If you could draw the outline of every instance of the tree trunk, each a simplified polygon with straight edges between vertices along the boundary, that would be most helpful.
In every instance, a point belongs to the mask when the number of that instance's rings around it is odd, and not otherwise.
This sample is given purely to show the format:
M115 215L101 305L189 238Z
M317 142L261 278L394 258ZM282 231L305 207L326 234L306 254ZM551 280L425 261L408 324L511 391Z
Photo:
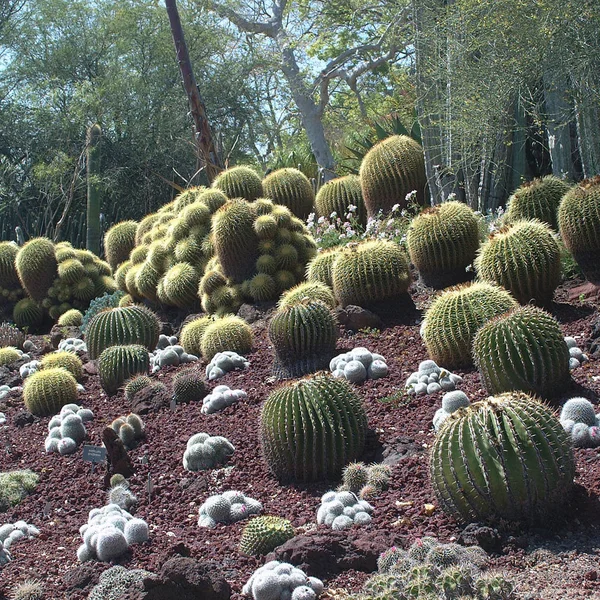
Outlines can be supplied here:
M87 152L87 213L86 248L98 256L100 255L100 191L98 179L99 175L100 143L102 132L99 124L90 126L87 132L86 146Z
M589 178L600 173L600 145L597 143L600 138L600 113L590 97L591 92L586 81L576 82L577 90L575 104L577 129L579 149L584 177Z

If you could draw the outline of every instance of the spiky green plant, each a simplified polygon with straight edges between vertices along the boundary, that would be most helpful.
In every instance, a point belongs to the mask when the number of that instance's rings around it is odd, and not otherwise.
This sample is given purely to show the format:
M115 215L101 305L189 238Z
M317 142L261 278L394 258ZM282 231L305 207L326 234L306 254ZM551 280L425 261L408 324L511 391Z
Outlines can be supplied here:
M40 365L40 369L57 368L62 367L72 374L76 380L80 380L83 376L83 364L80 358L75 353L67 351L56 351L45 355L42 359Z
M347 175L327 182L319 188L315 200L315 204L317 215L329 218L334 211L342 220L349 211L349 206L356 206L355 216L359 224L365 227L367 222L367 217L365 204L363 199L360 178L356 175Z
M25 496L30 492L34 490L40 477L33 471L27 469L25 470L16 470L0 473L0 513L7 511L10 507L18 505Z
M271 172L262 182L264 196L272 200L274 204L286 206L296 216L304 221L313 210L315 195L311 184L308 178L300 170L293 168L282 168Z
M336 305L336 301L331 287L318 281L306 281L288 289L281 297L278 303L280 309L297 303L307 298L310 300L318 300L326 304L329 308L334 309Z
M307 265L306 274L307 280L311 282L320 282L332 288L333 288L332 273L333 264L339 255L341 248L333 248L318 253Z
M348 382L325 374L319 374L284 384L269 395L262 408L259 427L263 456L269 468L279 481L317 481L338 478L344 466L358 457L364 448L367 420L361 401Z
M11 346L17 348L22 349L25 341L25 334L16 327L4 321L0 326L0 347L4 347Z
M102 130L99 124L94 124L88 127L86 134L86 157L87 201L86 222L87 226L86 231L86 247L96 254L100 254L100 238L101 234L100 221L101 190L100 179L100 167Z
M130 220L120 222L112 226L106 233L104 239L104 248L106 259L113 271L115 271L119 265L127 259L135 246L135 239L138 223L134 221Z
M210 361L215 354L226 350L233 351L238 353L244 355L251 351L253 343L253 336L252 329L244 319L233 315L228 315L212 321L204 330L201 340L201 351L203 358Z
M516 520L530 520L545 517L566 500L572 487L575 468L572 448L568 435L551 411L532 397L521 392L510 392L475 403L453 412L435 438L430 457L430 476L434 491L442 509L466 521L495 522L499 519Z
M129 379L126 383L124 387L124 391L125 399L131 402L133 399L136 393L149 386L153 383L152 379L146 375L138 375Z
M242 531L239 547L241 553L253 556L258 556L267 554L279 546L295 536L295 531L290 521L284 518L276 516L259 516L251 519Z
M479 371L481 379L488 393L494 394L516 390L537 394L545 398L551 397L561 393L570 382L569 359L570 355L559 324L553 316L543 310L533 306L525 306L516 308L491 320L481 327L474 338L472 349L475 364Z
M304 299L294 304L289 304L277 310L270 321L268 334L275 353L275 359L273 369L275 375L279 378L288 378L297 377L327 368L331 359L335 353L336 342L338 335L337 321L331 309L321 301L317 300Z
M474 263L480 279L499 285L510 291L518 302L525 304L532 300L541 305L547 305L552 299L554 291L560 282L561 271L560 248L549 226L538 221L519 221L494 233L482 247Z
M10 600L42 600L45 595L44 587L41 581L34 579L27 579L15 586L10 595Z
M81 329L84 334L87 330L87 326L94 316L105 309L110 308L118 307L120 299L125 295L123 291L119 290L111 293L107 292L91 301L87 309L84 314Z
M17 302L13 308L13 320L18 327L25 328L34 328L41 324L43 320L43 312L38 303L34 300L30 298L23 298Z
M6 289L12 289L20 287L20 283L15 262L19 249L19 247L15 242L4 241L0 243L0 287Z
M188 354L192 354L199 357L202 354L201 347L202 338L207 327L214 322L214 318L209 316L204 316L192 320L185 324L182 329L179 338L180 343Z
M449 201L425 210L413 219L407 233L407 248L411 260L418 270L422 280L427 285L436 289L440 289L466 281L470 277L465 268L471 264L479 247L479 229L477 217L471 208L462 202Z
M23 398L26 409L31 413L37 416L47 416L59 413L62 406L75 402L78 394L76 380L71 373L61 367L55 367L37 371L26 378L23 388Z
M22 285L32 299L39 301L43 300L57 275L58 264L55 255L54 244L47 237L31 238L18 252L15 261L17 272Z
M185 403L201 401L208 393L207 387L203 380L203 373L195 365L181 370L176 373L172 380L173 396L175 400L178 404Z
M500 287L483 282L459 285L444 291L436 297L425 314L424 324L422 334L429 356L439 365L448 368L472 365L471 347L473 339L478 329L490 319L518 306L517 303L507 291Z
M21 353L14 347L9 346L0 348L0 366L8 365L17 361L21 358Z
M263 196L263 188L261 178L252 168L244 166L237 166L226 170L219 174L212 183L212 187L222 191L229 199L242 198L249 202L251 202Z
M141 345L133 344L129 345L114 345L103 350L99 357L98 366L100 382L105 392L109 395L114 395L123 383L135 375L148 373L149 367L149 356L147 348Z
M200 274L196 268L189 263L185 262L179 262L171 267L166 273L163 278L163 290L168 304L182 308L191 307L198 303L198 286L200 279Z
M408 261L406 254L397 244L389 241L365 241L350 244L340 251L333 264L331 273L334 293L337 300L342 307L352 304L367 307L378 301L389 300L407 292L411 280Z
M76 309L70 309L61 315L58 320L58 326L68 326L78 327L82 325L83 319L83 313Z

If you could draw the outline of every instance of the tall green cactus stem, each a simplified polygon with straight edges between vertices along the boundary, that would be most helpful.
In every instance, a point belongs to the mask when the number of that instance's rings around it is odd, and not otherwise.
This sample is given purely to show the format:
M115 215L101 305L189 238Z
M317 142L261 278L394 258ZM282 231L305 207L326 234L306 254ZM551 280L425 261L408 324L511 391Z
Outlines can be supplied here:
M474 263L480 279L502 286L510 292L519 303L526 304L532 300L541 305L548 305L552 300L554 291L560 282L561 274L560 249L549 225L537 221L519 221L494 233L482 247Z
M511 392L474 403L453 413L436 436L430 456L430 476L434 491L443 509L465 521L495 522L499 519L516 520L532 520L544 518L566 500L572 487L575 468L572 448L568 435L552 412L532 397L520 392Z
M325 374L320 374L287 383L272 392L263 405L260 418L260 432L262 452L267 465L277 479L283 481L307 482L338 479L345 465L359 457L364 448L367 420L361 401L348 382Z
M533 393L545 398L554 397L562 392L570 382L569 359L569 352L559 324L554 317L543 310L533 306L525 306L516 308L491 320L480 328L473 341L473 357L484 385L488 393L495 394L514 390Z
M157 344L160 331L160 322L154 313L142 305L134 305L125 307L118 307L100 312L91 319L87 326L85 335L89 358L93 360L98 358L103 351L110 346L133 344L139 344L145 346L149 351L153 351Z
M96 255L100 255L100 186L99 182L100 174L100 145L102 134L101 127L97 124L88 127L86 141L87 169L87 215L86 248L91 251Z
M18 327L31 329L36 327L42 323L43 319L43 312L38 303L30 298L23 298L14 305L12 316L13 320Z
M446 368L472 365L471 347L473 339L478 329L490 319L519 306L508 292L502 288L483 282L478 282L454 287L444 291L434 300L426 313L422 335L429 355L436 363Z
M470 275L465 268L471 264L479 247L479 230L478 221L472 209L462 202L450 201L427 209L413 219L407 233L407 248L411 260L418 270L423 283L435 289L442 289L468 280Z
M322 302L317 300L304 299L295 304L288 305L281 308L274 314L270 322L268 334L275 353L275 359L273 367L274 374L279 378L293 378L328 368L329 363L334 354L338 332L336 319L331 309Z
M343 221L348 213L351 205L356 207L354 214L357 221L362 227L366 226L367 220L366 207L363 199L360 178L356 175L349 175L328 181L320 187L315 199L315 204L317 215L329 218L334 211Z
M104 242L104 248L106 259L113 271L123 262L128 259L129 255L135 247L135 239L138 223L130 220L118 223L112 226L105 235Z
M73 375L63 368L58 367L38 371L27 377L24 383L23 396L25 407L31 413L37 416L47 416L57 414L64 405L76 402L78 392L77 383Z
M600 286L600 175L594 178L586 180L573 188L564 196L559 207L558 219L560 234L566 247L572 254L588 280L596 286Z
M215 320L207 326L203 333L201 341L201 351L202 355L206 360L210 361L216 353L228 350L244 355L251 351L253 343L253 336L252 329L244 319L233 315L229 315Z
M263 188L261 179L257 173L249 167L243 166L237 166L226 170L219 174L213 182L212 187L222 191L229 199L242 198L249 202L251 202L263 196Z
M318 300L322 302L330 308L334 309L336 305L336 301L331 287L318 281L306 281L288 289L281 297L278 303L280 309L297 303L306 298L310 300Z
M341 250L332 267L332 278L334 294L337 300L342 307L352 304L367 307L378 301L393 299L407 292L411 280L407 256L400 246L390 241L367 241L350 244Z
M149 356L147 348L141 345L117 345L106 348L100 355L98 363L100 382L105 392L109 395L114 395L122 384L135 375L142 374L147 374L149 370Z
M55 255L54 244L48 238L40 237L29 240L18 252L15 261L17 272L22 285L30 297L38 301L43 300L57 275L58 265Z
M311 184L307 177L300 171L294 168L283 168L272 172L262 181L264 196L272 200L274 204L286 206L295 216L305 221L313 209L315 199L315 195Z
M251 519L242 531L239 548L242 553L253 556L258 556L267 554L279 546L295 536L295 531L289 520L276 516L259 516Z
M315 282L321 282L329 287L333 288L332 273L333 264L338 257L341 251L339 248L332 248L318 253L308 264L306 270L306 277L308 281Z
M366 154L361 164L360 171L361 186L368 217L376 217L379 212L388 213L397 204L402 208L406 207L406 195L413 191L417 192L416 200L419 205L426 206L426 182L424 156L422 147L409 136L397 135L385 139L373 146Z

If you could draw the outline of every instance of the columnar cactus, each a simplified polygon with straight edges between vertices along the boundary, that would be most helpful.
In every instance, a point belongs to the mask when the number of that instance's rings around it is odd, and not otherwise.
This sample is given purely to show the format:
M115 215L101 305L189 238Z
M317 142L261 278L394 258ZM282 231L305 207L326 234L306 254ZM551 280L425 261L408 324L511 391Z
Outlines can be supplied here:
M315 201L316 211L318 215L328 218L334 212L342 219L348 214L350 205L356 207L355 216L359 224L365 227L367 222L366 208L363 200L360 179L357 175L348 175L346 176L337 178L327 182L321 186L316 196Z
M135 239L138 223L130 220L121 222L114 225L109 229L105 235L104 242L104 247L106 259L113 271L123 262L128 259L130 252L135 248Z
M473 340L473 357L480 374L482 382L489 394L494 394L516 390L537 394L545 398L557 395L570 383L569 360L569 350L565 342L558 322L549 314L543 310L533 306L525 306L516 308L491 320L480 328Z
M363 451L367 422L366 415L360 399L346 381L320 374L284 384L269 395L262 408L259 425L262 450L265 461L276 478L281 481L291 480L305 482L339 478L344 466L358 457Z
M437 499L444 510L466 521L529 520L544 517L566 500L572 487L575 470L572 448L568 436L555 416L543 405L530 396L520 392L512 392L489 398L452 413L444 426L438 433L432 448L430 460L430 476Z
M300 171L294 168L284 168L271 172L262 182L264 196L270 199L276 204L286 206L297 217L304 221L313 210L315 195L311 184L307 177Z
M56 367L38 371L32 374L25 380L23 392L24 404L28 411L37 416L47 416L57 414L64 405L74 403L77 398L77 383L73 375L63 368Z
M54 244L48 238L40 237L29 240L18 252L15 261L18 275L23 287L33 300L42 301L46 296L48 291L57 275L58 265L55 255Z
M249 167L243 166L237 166L226 170L219 174L212 183L212 187L222 191L229 199L238 198L242 198L249 202L251 202L263 196L263 187L261 179L257 173Z
M471 264L479 247L479 229L477 219L472 209L462 202L450 201L427 209L413 219L407 233L407 246L409 255L425 284L436 289L441 289L467 280L469 275L466 271L466 267Z
M100 354L98 365L100 380L103 389L109 395L114 395L122 384L134 375L148 373L149 369L149 356L147 348L141 345L134 345L114 345L107 348Z
M289 520L276 516L259 516L251 519L242 532L239 548L242 553L253 556L258 556L267 554L288 540L295 536L295 531Z

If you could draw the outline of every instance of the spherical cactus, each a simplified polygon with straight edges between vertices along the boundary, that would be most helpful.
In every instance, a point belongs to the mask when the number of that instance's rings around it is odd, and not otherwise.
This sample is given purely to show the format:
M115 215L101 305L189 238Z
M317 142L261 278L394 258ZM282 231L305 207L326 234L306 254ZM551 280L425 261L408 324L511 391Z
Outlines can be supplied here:
M89 358L93 360L98 358L104 349L113 345L140 344L152 352L157 344L160 331L160 323L154 313L145 307L140 305L113 308L101 312L94 316L89 323L86 330L86 340Z
M158 300L157 293L157 288L161 279L161 273L148 261L141 263L135 274L135 287L143 297L155 302Z
M201 356L201 346L202 338L207 327L214 322L214 318L209 316L204 316L192 320L185 324L182 329L180 335L180 342L186 352L197 356Z
M207 395L208 391L202 377L202 372L195 367L182 369L176 373L172 380L173 396L177 403L183 403L196 402L201 400Z
M367 307L377 301L390 300L407 292L411 280L408 262L405 252L396 244L390 241L367 241L350 244L340 252L332 267L332 279L334 294L339 303L343 307L351 304Z
M440 294L432 303L426 313L422 334L430 357L438 364L448 368L472 365L471 347L473 339L478 329L490 319L519 305L505 289L486 283L473 283L448 289Z
M38 303L34 300L30 298L24 298L17 302L13 308L13 320L18 327L25 328L34 328L41 324L43 317L43 312Z
M435 438L430 457L430 476L437 499L444 510L466 521L531 520L541 517L547 518L549 513L567 499L573 484L575 469L573 454L569 438L552 412L533 398L519 391L490 398L454 412Z
M479 245L479 229L477 219L472 209L462 202L450 201L427 209L413 219L407 233L407 246L410 258L418 270L422 280L427 285L436 289L442 289L451 285L464 282L470 277L465 268L472 263Z
M566 401L562 408L560 416L560 421L571 420L575 423L583 423L589 426L593 426L596 425L596 418L594 405L590 401L585 398L579 397L575 397Z
M226 170L219 174L212 183L212 187L222 191L229 199L238 198L242 198L249 202L251 202L263 196L263 188L261 179L255 171L249 167L243 166L238 166Z
M236 316L230 315L215 320L206 327L202 336L201 343L201 354L207 360L211 360L216 353L228 350L244 355L251 351L253 342L253 335L251 327L244 320Z
M8 346L9 347L0 347L0 366L8 365L17 361L21 358L22 354L16 348Z
M112 226L106 233L104 239L104 248L107 261L113 271L123 262L128 259L130 253L135 246L135 239L138 223L134 221L123 221Z
M16 257L19 250L19 246L13 242L4 241L0 243L0 287L8 289L12 289L20 286L19 278L16 268Z
M124 392L126 400L130 402L132 401L136 393L149 386L152 384L152 379L146 375L139 375L133 377L128 381L124 387Z
M28 411L37 416L47 416L59 413L62 406L75 402L77 398L77 383L73 375L63 368L58 367L38 371L27 377L24 383L23 396L25 406Z
M82 312L76 309L70 309L61 315L58 320L58 325L70 327L81 326L83 321L83 316Z
M29 240L18 252L15 261L18 275L23 287L31 298L38 301L43 300L57 275L58 264L55 255L54 244L47 238L41 237Z
M491 320L480 328L474 338L472 350L475 363L478 369L483 383L488 393L493 394L515 390L534 393L546 398L559 394L570 382L569 353L558 322L549 314L533 305L516 308Z
M263 405L260 418L260 436L263 455L268 466L276 478L282 481L290 480L304 482L334 479L339 477L344 466L358 457L363 452L367 421L366 415L360 399L346 381L322 374L318 374L285 384L271 393Z
M163 279L164 293L170 304L182 308L191 307L198 303L198 299L197 292L200 279L200 273L190 264L186 262L181 262L174 265L168 270Z
M341 250L336 248L332 248L319 253L308 263L306 271L306 277L309 282L320 282L332 288L333 288L332 273L333 264L339 255Z
M306 281L288 289L281 297L277 305L281 309L285 307L290 306L306 299L311 300L317 300L322 302L330 308L334 309L336 305L335 297L332 290L329 286L317 281Z
M504 287L523 305L532 300L541 305L551 302L554 291L560 282L561 272L560 249L549 225L536 221L519 221L494 233L482 247L475 261L475 265L479 278Z
M327 182L321 186L316 196L315 201L317 215L329 218L334 211L342 220L350 212L350 206L355 206L354 216L360 225L365 226L367 221L366 209L362 194L360 179L357 175L349 175L337 178Z
M276 516L259 516L250 520L242 532L239 549L242 553L253 556L258 556L267 554L272 551L278 546L295 536L295 531L289 520Z
M354 462L356 463L351 463L346 466L343 471L342 484L342 489L351 491L358 494L358 491L367 484L369 473L367 466L361 462Z
M566 193L560 204L558 212L558 221L560 233L566 247L572 254L588 280L595 285L600 286L600 176L583 181Z
M360 176L363 197L368 217L376 217L380 210L385 213L390 212L393 206L397 204L402 208L406 207L406 195L413 191L417 192L416 202L421 205L426 205L426 180L423 150L419 144L409 137L401 135L395 135L379 142L368 151L363 160L360 169Z
M83 364L80 358L75 353L67 351L59 351L47 354L42 358L40 366L41 369L45 369L61 367L65 369L72 374L75 379L80 380L83 375Z
M269 337L275 353L274 374L280 378L287 378L298 377L305 374L328 368L329 363L334 354L338 332L336 319L331 309L321 302L305 299L297 303L289 305L279 309L273 316L269 325Z
M103 389L109 395L114 395L122 384L128 379L137 374L146 374L149 370L149 356L147 348L141 345L115 345L105 349L100 355L98 365L100 380Z
M70 258L58 263L58 276L61 281L70 284L76 283L80 279L86 276L86 271L83 264L75 258Z
M300 171L294 168L283 168L271 172L262 182L264 196L272 200L274 204L278 204L288 207L293 214L304 221L313 210L315 195L311 184L307 177Z

